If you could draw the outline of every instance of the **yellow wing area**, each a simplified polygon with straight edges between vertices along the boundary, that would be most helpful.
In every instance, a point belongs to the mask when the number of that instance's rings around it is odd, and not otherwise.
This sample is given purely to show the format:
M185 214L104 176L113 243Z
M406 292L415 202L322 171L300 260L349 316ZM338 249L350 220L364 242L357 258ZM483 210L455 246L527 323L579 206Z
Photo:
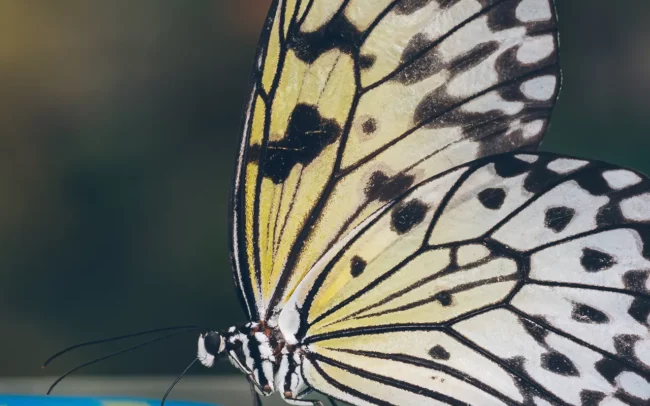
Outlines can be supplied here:
M233 198L232 247L236 281L251 318L273 321L296 287L320 257L371 214L419 182L445 170L486 155L539 145L559 89L555 16L550 0L461 0L457 1L321 0L277 0L271 9L258 52L252 97L248 111Z
M352 404L433 405L584 405L586 399L627 399L627 404L647 404L650 393L650 305L650 180L645 176L607 164L547 154L511 153L481 159L426 180L370 216L322 257L301 282L278 318L282 335L301 355L303 376L311 388Z

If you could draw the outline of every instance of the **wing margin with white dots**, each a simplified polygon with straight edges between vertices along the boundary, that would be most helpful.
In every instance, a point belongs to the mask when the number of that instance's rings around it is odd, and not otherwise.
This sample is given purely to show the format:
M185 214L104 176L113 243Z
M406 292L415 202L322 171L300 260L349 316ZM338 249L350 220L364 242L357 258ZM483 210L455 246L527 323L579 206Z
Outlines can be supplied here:
M541 140L558 93L560 81L556 19L553 0L275 0L272 5L257 55L250 102L247 110L232 200L231 249L239 295L252 319L266 319L273 324L280 309L305 274L332 245L380 207L411 186L440 172L487 155L536 147Z
M610 164L541 153L517 153L485 158L429 179L382 207L328 252L307 275L280 316L280 328L289 342L304 348L303 372L306 383L318 390L353 404L592 405L641 405L650 403L650 181L643 175Z

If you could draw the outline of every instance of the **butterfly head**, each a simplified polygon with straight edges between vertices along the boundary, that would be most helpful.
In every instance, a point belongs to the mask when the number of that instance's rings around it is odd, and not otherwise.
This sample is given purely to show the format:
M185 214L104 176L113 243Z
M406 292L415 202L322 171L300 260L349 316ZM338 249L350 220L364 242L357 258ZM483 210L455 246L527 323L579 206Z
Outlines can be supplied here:
M209 367L213 366L217 356L223 353L226 347L226 342L223 336L219 333L214 331L200 334L198 341L198 348L197 357L204 366Z

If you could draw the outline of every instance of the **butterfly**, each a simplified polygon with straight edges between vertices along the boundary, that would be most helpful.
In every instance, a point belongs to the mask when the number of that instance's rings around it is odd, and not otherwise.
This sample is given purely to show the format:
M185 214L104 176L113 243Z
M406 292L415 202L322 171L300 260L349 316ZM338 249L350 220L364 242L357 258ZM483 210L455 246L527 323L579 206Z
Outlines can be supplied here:
M279 393L289 405L313 406L322 404L309 398L313 391L355 405L650 405L650 181L642 174L610 164L535 151L545 133L560 86L557 18L553 0L275 0L270 8L256 57L231 199L230 247L235 285L250 322L221 331L204 331L199 335L197 360L209 368L223 355L242 371L258 395Z

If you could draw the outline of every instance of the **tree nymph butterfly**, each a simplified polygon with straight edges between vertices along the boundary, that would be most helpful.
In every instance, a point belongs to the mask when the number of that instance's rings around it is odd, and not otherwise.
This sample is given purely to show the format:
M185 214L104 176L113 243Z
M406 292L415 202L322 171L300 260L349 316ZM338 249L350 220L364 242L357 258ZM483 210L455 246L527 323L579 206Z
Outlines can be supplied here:
M266 396L278 392L290 405L311 406L322 404L309 398L312 391L355 405L650 405L650 181L642 174L602 162L535 152L546 130L560 87L557 21L553 0L274 0L257 51L232 193L231 252L235 283L250 322L221 331L204 330L199 336L197 361L210 368L217 357L225 356L244 374L257 394ZM197 330L189 325L167 334Z

